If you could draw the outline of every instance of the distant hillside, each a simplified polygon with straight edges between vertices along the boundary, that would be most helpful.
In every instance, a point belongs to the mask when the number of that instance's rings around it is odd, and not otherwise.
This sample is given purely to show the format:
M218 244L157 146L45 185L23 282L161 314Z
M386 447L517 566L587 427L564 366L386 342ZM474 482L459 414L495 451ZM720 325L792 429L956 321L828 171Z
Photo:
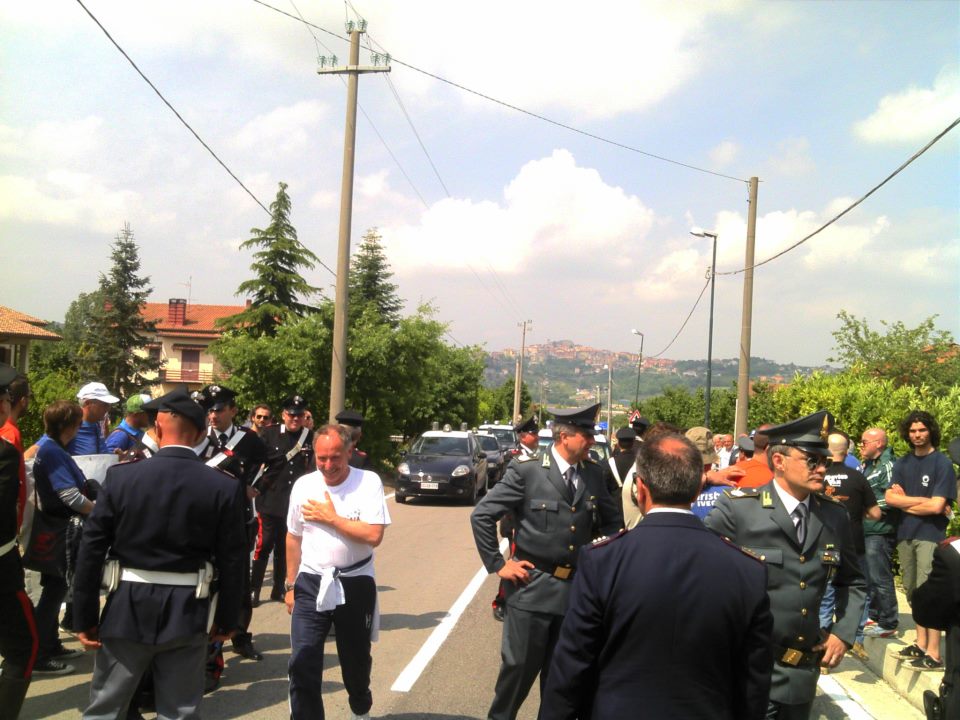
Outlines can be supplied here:
M548 346L533 346L525 356L524 381L535 403L567 405L591 399L600 385L600 393L605 402L608 372L603 365L612 365L613 404L626 406L633 402L638 388L637 355L576 346L569 341L559 341ZM705 359L691 360L646 359L639 377L639 395L641 399L661 394L664 387L680 386L692 389L705 387L707 363ZM836 370L828 366L812 367L776 363L766 358L751 358L751 379L777 383L790 382L797 373L808 375L817 370L832 372ZM488 387L498 387L515 375L516 351L488 352L483 383ZM738 371L738 358L713 359L713 388L730 388L736 380Z

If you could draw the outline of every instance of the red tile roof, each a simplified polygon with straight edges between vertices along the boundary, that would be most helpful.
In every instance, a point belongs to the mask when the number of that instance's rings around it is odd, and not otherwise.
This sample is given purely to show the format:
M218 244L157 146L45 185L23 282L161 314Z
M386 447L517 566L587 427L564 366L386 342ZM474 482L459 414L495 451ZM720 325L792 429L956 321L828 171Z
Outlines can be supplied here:
M217 305L191 304L186 306L186 319L184 324L174 324L169 322L169 303L145 303L142 314L147 322L156 322L157 335L174 336L186 336L216 338L222 334L221 330L215 326L215 320L242 312L246 305Z
M58 334L47 330L43 327L48 322L4 306L0 306L0 337L6 338L52 340L62 340Z

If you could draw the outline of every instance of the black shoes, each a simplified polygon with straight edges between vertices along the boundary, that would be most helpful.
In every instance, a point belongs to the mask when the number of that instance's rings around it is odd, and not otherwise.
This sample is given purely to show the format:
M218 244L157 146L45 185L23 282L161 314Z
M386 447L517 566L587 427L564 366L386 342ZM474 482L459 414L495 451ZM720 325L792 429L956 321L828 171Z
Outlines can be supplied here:
M235 653L246 659L258 662L263 660L263 655L254 647L252 640L244 640L240 642L234 642L232 648L234 653Z

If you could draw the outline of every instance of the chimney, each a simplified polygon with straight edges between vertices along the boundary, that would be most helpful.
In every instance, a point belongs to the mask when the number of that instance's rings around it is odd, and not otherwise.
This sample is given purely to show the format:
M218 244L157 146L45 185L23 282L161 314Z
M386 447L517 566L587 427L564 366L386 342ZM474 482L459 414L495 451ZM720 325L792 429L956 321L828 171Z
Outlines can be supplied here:
M250 308L252 305L252 300L248 298L245 302L245 308Z
M186 316L187 300L180 298L170 298L168 305L168 316L167 318L168 324L175 326L181 326L185 325Z

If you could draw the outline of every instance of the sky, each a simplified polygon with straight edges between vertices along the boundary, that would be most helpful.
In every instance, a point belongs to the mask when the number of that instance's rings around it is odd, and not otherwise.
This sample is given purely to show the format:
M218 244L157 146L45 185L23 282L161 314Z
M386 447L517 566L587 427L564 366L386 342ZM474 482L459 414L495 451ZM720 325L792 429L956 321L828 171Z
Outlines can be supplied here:
M500 2L269 0L274 9L252 0L147 3L83 0L86 6L183 118L264 206L273 202L279 182L287 182L298 238L330 268L336 269L346 100L344 76L317 74L318 56L348 58L345 21L366 19L361 65L373 64L370 49L392 55L391 72L360 75L351 247L377 227L408 313L429 302L455 342L497 350L520 345L522 320L532 321L528 344L567 339L599 348L637 352L642 331L644 355L693 360L707 355L710 293L705 291L682 333L672 341L706 285L713 241L689 234L695 226L717 234L713 357L737 357L742 303L749 177L759 177L755 260L759 263L802 239L870 190L960 116L960 6L955 2L625 2ZM68 305L109 269L110 244L129 222L157 303L181 296L200 303L241 304L235 288L250 275L251 253L238 247L270 217L177 119L75 0L0 6L0 261L6 269L0 303L48 320L62 320ZM752 355L813 366L829 359L841 309L877 326L902 320L910 327L937 313L937 326L960 337L960 133L958 127L845 217L794 250L754 270ZM319 265L305 276L332 298L335 275Z

